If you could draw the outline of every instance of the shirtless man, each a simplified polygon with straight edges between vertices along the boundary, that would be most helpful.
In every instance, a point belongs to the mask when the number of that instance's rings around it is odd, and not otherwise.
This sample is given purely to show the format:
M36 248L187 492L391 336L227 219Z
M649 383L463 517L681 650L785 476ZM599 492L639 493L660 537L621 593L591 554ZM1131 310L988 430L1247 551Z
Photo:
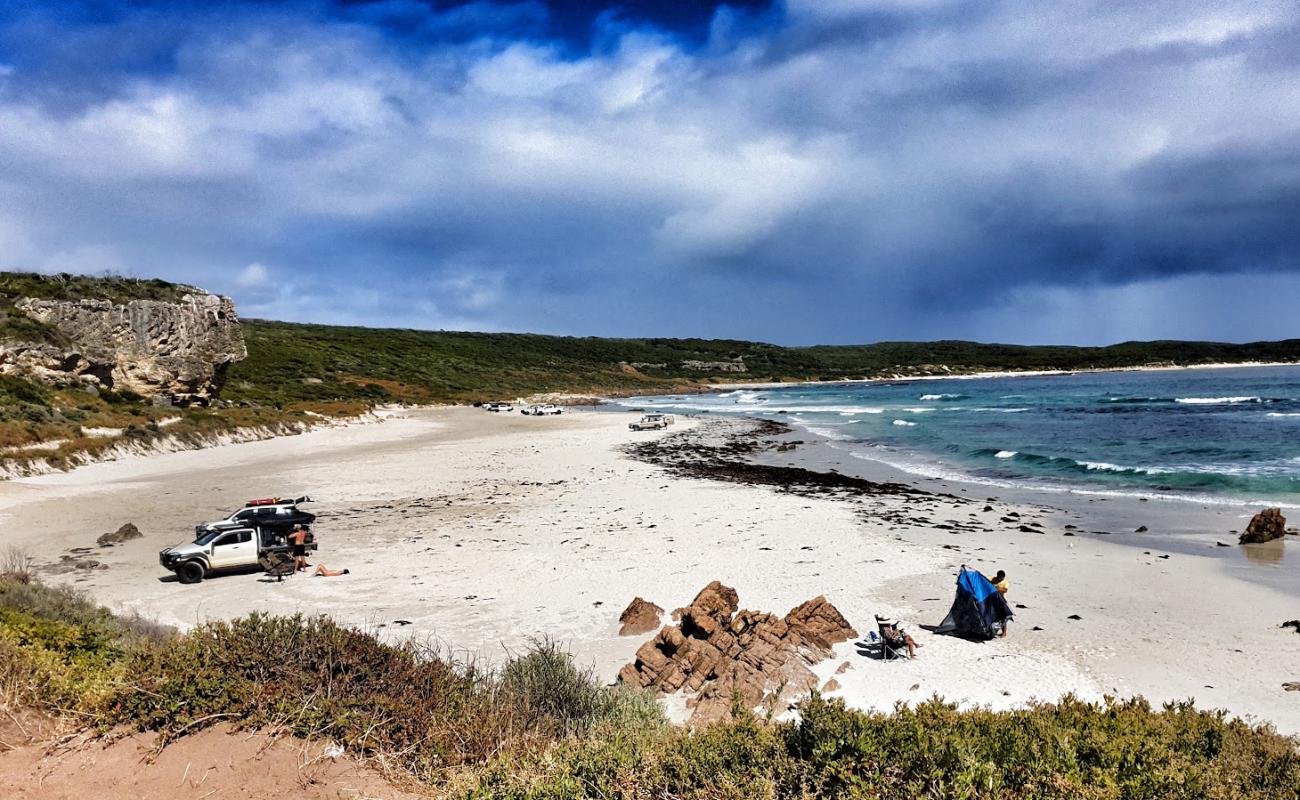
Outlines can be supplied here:
M308 536L308 531L306 527L298 524L294 529L289 538L290 542L293 547L293 554L295 561L295 572L304 571L308 566L306 558L306 544Z

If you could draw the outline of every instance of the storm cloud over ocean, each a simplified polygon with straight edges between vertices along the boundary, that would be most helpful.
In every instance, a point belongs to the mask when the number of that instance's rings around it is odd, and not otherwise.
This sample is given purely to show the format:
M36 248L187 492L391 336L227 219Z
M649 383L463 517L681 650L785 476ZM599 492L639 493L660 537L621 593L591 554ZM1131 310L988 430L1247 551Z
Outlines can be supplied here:
M1136 338L1262 339L1297 336L1293 306L1300 295L1300 8L1293 2L1062 3L944 0L793 0L783 3L420 2L0 2L0 268L123 273L188 281L234 295L244 315L338 323L603 335L729 336L790 344L950 337L1023 342L1101 343Z

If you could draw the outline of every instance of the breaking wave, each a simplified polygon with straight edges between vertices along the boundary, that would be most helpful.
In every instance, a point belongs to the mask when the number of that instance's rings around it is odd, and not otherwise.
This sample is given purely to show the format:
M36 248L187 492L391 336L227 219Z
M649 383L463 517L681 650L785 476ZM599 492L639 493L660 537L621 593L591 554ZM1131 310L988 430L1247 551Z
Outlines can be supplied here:
M1255 396L1239 396L1235 397L1215 397L1211 398L1199 397L1175 398L1174 402L1182 404L1205 405L1237 404L1242 403L1258 403L1265 402L1261 397Z

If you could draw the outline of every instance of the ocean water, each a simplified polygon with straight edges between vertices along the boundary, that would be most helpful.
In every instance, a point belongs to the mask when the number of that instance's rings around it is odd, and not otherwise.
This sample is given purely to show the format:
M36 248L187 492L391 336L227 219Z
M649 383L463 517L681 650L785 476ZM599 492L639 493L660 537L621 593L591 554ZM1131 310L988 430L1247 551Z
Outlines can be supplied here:
M790 422L832 440L837 448L917 474L1002 485L1143 496L1185 497L1203 502L1273 504L1300 508L1300 366L1071 374L1065 375L793 386L768 389L742 389L713 394L632 398L621 405L679 412L763 416Z

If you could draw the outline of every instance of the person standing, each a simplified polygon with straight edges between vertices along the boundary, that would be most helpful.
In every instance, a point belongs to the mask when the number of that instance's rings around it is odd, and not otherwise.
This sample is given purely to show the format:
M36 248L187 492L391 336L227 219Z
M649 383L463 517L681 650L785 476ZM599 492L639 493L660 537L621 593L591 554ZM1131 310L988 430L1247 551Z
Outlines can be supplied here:
M306 545L308 537L308 532L305 526L297 524L289 538L293 548L293 554L295 562L295 572L305 571L308 565L306 558Z
M1004 570L999 570L990 582L999 593L1005 597L1009 589L1009 584ZM1001 624L1001 629L998 635L1000 637L1006 637L1008 630L1009 620L1003 620Z

